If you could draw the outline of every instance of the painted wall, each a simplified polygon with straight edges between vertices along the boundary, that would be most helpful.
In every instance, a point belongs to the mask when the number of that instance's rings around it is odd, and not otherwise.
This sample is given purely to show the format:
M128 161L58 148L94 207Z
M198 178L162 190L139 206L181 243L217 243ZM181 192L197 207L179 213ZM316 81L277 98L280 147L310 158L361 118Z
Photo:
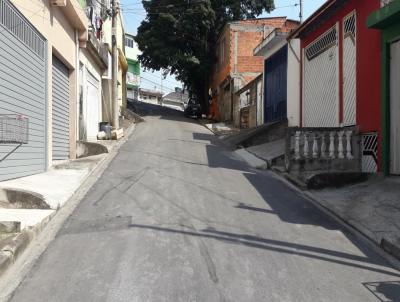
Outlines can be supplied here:
M293 127L300 126L300 102L299 104L300 96L300 60L301 56L300 45L300 39L293 39L288 42L288 62L287 85L287 110L288 126Z
M380 0L372 0L368 1L362 0L350 0L330 18L323 22L315 22L315 29L301 39L301 45L302 51L308 45L325 32L339 22L339 61L342 60L343 20L349 14L356 9L356 22L357 26L356 33L356 54L357 58L356 67L356 86L356 106L357 116L356 120L357 124L360 128L360 132L378 132L379 136L381 132L381 100L380 95L381 87L380 80L381 74L380 65L381 51L380 47L381 35L378 30L368 29L366 25L367 17L374 11L380 8ZM343 122L343 86L339 84L339 100L340 108L339 121ZM339 83L343 83L342 66L339 63ZM381 152L379 145L379 154Z
M70 70L70 74L69 78L70 84L70 144L70 158L76 158L76 126L77 74L75 68L77 60L77 43L75 43L75 33L74 22L68 19L61 8L51 6L50 1L36 0L31 0L28 5L27 0L10 0L19 10L47 40L47 58L48 66L47 71L48 89L47 93L48 97L48 111L47 122L48 127L47 136L47 151L48 165L51 166L52 162L52 97L52 54L56 55ZM85 14L77 1L70 2L78 12L78 17L86 20Z
M313 31L301 40L301 47L304 48L329 29L339 22L339 31L340 35L339 44L339 51L340 57L342 52L342 45L343 19L354 10L356 10L357 34L357 39L356 43L357 53L357 123L360 127L360 132L380 131L380 63L380 35L379 31L366 28L366 20L369 14L380 7L380 0L362 1L364 0L351 0L332 17L322 23L318 23L317 29ZM339 88L340 104L343 104L342 95L342 87ZM343 121L343 113L341 109L340 116L340 121ZM374 118L371 118L371 113L374 113ZM342 79L340 65L340 78Z

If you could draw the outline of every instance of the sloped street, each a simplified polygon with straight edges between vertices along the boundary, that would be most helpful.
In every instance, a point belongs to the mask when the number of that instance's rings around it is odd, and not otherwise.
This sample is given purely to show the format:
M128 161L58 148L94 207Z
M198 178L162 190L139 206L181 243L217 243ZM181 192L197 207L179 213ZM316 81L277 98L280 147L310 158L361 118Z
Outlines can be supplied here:
M98 182L91 189L12 297L11 301L88 301L189 302L312 301L350 301L355 302L398 301L400 274L371 249L348 233L338 224L311 204L271 172L252 169L221 144L215 136L194 120L183 118L183 113L152 105L140 105L139 112L146 119L135 130Z

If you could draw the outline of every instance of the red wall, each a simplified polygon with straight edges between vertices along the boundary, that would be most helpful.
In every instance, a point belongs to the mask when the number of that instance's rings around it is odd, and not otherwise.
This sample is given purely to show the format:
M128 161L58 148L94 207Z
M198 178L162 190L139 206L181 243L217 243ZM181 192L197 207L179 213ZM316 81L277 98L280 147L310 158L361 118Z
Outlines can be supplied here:
M316 29L300 40L302 49L312 42L322 34L339 22L340 41L339 46L339 57L341 60L342 54L342 43L343 19L355 9L357 24L356 32L357 64L356 63L357 85L356 91L357 97L357 103L356 107L357 113L357 124L360 128L360 132L378 132L379 137L381 134L381 60L381 38L380 31L366 28L366 23L367 17L374 11L380 8L380 0L350 0L332 17L322 23L319 20L315 21ZM343 88L340 84L340 104L343 105ZM342 63L340 63L339 72L340 70L340 82L342 82ZM342 121L343 115L341 108L340 113L340 120ZM379 153L381 153L380 147L379 145Z

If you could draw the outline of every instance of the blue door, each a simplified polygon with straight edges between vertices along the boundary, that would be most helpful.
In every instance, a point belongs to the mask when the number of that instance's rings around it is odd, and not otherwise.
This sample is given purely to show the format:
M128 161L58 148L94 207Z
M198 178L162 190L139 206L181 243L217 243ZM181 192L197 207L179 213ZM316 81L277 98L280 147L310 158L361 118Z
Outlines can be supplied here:
M264 109L265 123L269 123L286 119L287 115L287 46L285 46L275 54L266 60L265 69L264 101L265 103Z

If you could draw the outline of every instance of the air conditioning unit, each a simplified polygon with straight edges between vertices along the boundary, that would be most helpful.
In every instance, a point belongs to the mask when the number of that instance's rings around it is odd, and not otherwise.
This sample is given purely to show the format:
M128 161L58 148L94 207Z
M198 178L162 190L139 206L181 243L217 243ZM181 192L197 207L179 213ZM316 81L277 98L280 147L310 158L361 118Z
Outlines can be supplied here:
M50 2L51 6L55 6L64 7L66 6L67 0L50 0Z

